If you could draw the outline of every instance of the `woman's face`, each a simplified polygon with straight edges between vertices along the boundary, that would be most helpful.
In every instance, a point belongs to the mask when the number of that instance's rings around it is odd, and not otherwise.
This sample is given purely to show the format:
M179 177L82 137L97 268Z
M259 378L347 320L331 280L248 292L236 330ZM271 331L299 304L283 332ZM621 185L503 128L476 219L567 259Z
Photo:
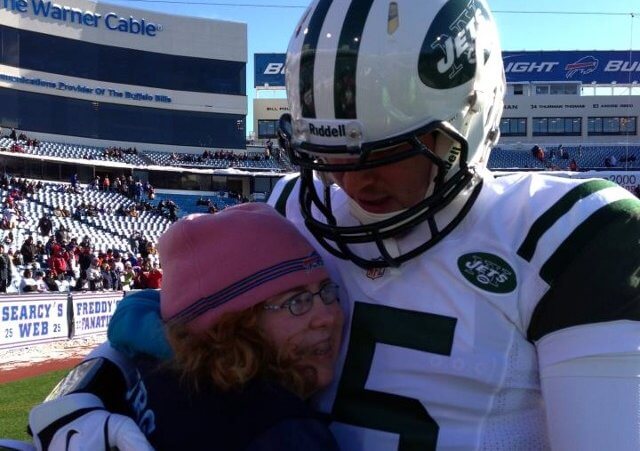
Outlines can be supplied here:
M328 280L304 286L273 297L265 303L266 310L261 310L258 316L258 325L276 347L280 351L295 358L301 365L310 367L315 370L317 381L317 390L328 386L333 379L336 361L339 353L342 336L344 317L340 304L336 301L328 305L324 304L318 292L332 282ZM292 314L286 305L288 301L304 292L315 293L312 301L310 310L298 316ZM269 306L277 308L269 310Z

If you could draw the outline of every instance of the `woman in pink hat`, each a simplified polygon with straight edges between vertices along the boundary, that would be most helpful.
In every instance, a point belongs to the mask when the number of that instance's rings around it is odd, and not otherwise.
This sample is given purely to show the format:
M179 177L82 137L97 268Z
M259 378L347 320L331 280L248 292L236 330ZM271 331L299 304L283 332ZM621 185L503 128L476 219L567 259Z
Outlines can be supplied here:
M147 358L136 349L136 363L142 375L146 400L137 407L138 420L155 449L278 450L331 450L338 448L325 423L303 400L331 382L341 341L344 318L338 299L338 287L330 280L320 257L293 225L265 204L244 204L213 215L191 215L173 224L159 240L158 249L164 274L160 302L160 309L170 349L162 337L156 337L156 348L146 352L157 357ZM135 347L136 335L149 346L152 326L145 325L144 305L157 304L158 291L147 290L124 298L112 320L108 334L113 346L126 352ZM170 358L159 364L158 355Z

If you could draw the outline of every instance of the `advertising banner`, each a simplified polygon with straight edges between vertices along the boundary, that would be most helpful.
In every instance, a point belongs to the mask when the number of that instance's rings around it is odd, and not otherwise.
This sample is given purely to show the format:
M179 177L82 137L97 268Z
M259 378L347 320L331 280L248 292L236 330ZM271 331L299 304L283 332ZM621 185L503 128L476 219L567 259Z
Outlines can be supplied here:
M562 82L575 82L605 84L617 83L622 84L628 84L640 80L640 52L618 51L526 51L520 52L504 51L503 58L507 82L537 82L541 81Z
M285 54L271 53L264 54L258 53L254 55L254 75L255 87L281 88L285 88L285 75L284 71L286 56Z
M602 178L613 182L623 187L633 193L638 185L640 185L640 171L589 171L587 172L573 172L571 176L573 178Z
M614 51L503 51L503 59L507 82L575 82L605 84L629 84L635 81L640 83L640 52ZM255 87L285 87L285 82L284 70L286 54L254 54Z
M0 349L46 342L57 341L61 339L67 339L69 330L68 319L68 308L67 295L63 293L43 295L31 294L17 296L8 296L0 299Z
M75 338L107 331L109 322L116 308L117 304L121 301L123 296L121 292L106 292L104 293L79 293L73 295L73 325L74 329L73 334Z

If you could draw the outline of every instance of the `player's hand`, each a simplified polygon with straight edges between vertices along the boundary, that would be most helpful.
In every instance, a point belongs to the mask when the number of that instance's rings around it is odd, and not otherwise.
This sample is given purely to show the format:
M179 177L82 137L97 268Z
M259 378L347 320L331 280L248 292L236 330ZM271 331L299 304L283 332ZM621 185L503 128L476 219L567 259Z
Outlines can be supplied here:
M100 399L90 393L76 393L63 396L37 406L30 412L29 423L37 451L89 451L115 448L121 451L153 451L152 447L136 424L131 418L121 415L111 413L105 410Z

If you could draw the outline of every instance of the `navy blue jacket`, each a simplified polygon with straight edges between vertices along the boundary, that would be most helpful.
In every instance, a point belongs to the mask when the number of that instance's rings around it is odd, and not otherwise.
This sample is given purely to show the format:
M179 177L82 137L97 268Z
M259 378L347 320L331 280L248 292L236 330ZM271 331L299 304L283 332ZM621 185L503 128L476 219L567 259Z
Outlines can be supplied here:
M147 391L147 410L153 413L155 428L147 437L156 450L190 450L239 451L296 450L313 451L338 450L337 445L327 426L307 404L295 395L278 385L259 380L247 384L241 392L222 392L212 386L200 387L197 393L179 378L178 374L163 364L158 365L157 361L142 360L137 363Z
M307 403L280 385L262 380L255 380L246 385L241 392L223 392L210 385L200 387L197 393L172 370L166 362L172 358L172 352L164 336L159 309L159 292L155 290L145 290L128 295L118 306L110 322L108 335L112 346L134 361L140 373L144 388L138 387L133 403L144 410L144 421L136 417L138 424L144 422L147 429L153 424L153 431L146 431L149 440L156 450L271 451L333 451L339 448L324 419L310 408Z

